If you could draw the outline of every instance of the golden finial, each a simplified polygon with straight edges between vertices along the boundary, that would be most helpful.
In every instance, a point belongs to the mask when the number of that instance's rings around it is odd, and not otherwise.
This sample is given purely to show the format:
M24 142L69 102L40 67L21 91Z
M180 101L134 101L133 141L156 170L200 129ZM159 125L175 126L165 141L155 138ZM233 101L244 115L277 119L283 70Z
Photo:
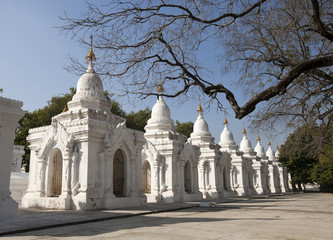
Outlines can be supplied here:
M202 108L201 104L199 103L197 110L198 112L202 112L203 109Z
M243 127L243 129L242 133L245 134L247 133L245 129L245 127Z
M160 82L157 89L159 93L163 93L164 92L164 88L162 83L160 80Z
M67 102L64 107L62 112L64 112L68 111L67 104Z
M270 139L268 142L269 147L271 144Z
M96 59L95 54L92 47L93 38L92 34L90 37L91 41L90 45L90 49L86 57L87 60L91 62L91 61L95 61Z
M276 150L279 150L278 144L276 147Z
M199 104L197 110L198 112L202 112L202 110L203 110L201 105L200 96L199 97Z
M260 141L260 136L258 134L257 139L257 141Z
M225 116L224 121L225 126L227 123L228 125L228 122Z

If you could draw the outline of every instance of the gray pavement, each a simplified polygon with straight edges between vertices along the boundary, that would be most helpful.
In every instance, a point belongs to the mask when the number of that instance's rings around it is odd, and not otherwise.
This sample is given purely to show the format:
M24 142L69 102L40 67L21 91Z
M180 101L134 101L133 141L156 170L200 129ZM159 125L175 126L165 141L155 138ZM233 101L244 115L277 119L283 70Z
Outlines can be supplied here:
M18 218L10 220L0 220L0 236L4 239L115 239L242 239L333 239L333 194L323 193L307 193L305 194L294 194L267 196L259 196L251 198L235 198L225 199L214 202L213 207L199 207L199 203L155 204L150 204L144 207L102 211L63 211L32 209L20 209Z

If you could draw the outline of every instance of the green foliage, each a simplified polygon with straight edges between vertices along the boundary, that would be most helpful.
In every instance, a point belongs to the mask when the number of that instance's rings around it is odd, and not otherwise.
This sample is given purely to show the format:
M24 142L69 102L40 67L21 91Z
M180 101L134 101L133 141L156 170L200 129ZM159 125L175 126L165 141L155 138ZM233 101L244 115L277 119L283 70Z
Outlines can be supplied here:
M333 123L319 126L309 124L305 124L290 135L284 145L281 146L279 161L288 169L292 176L292 183L298 184L315 182L323 186L333 186Z
M193 127L194 123L192 122L191 121L182 123L177 120L176 121L177 132L182 134L188 137L189 138L191 133L193 132Z
M118 103L120 102L112 101L111 112L119 116L124 117L126 116L126 112L122 109L121 108L120 104Z
M312 177L313 181L321 185L322 186L329 187L333 188L333 144L329 144L326 148L325 152L319 156L319 160L318 164L315 165L312 172Z
M132 111L124 116L126 119L126 126L129 128L137 130L144 131L144 128L147 124L147 122L151 115L151 110L147 108L143 110L140 110L137 112L136 113Z

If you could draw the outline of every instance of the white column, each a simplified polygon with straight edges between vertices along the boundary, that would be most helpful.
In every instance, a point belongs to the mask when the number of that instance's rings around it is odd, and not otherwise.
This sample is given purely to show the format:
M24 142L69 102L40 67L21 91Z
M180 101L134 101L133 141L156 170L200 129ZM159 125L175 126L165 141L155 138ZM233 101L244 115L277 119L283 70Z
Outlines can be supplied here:
M254 172L254 176L253 176L255 179L255 185L254 187L258 195L259 194L263 194L264 192L264 190L262 184L262 177L261 164L256 163L256 164L253 165Z
M282 166L279 166L278 168L279 172L279 176L280 184L279 183L281 191L282 192L286 192L286 189L284 183L284 171Z
M231 166L232 164L233 172L233 184L232 188L236 191L238 196L243 196L247 194L245 188L244 189L243 178L243 160L241 156L237 156L234 152L231 157L232 157Z
M269 187L271 191L271 193L278 193L278 191L275 187L274 182L274 167L271 162L270 164L269 162L268 166L268 170L269 182Z
M17 215L17 210L18 204L11 198L9 188L11 170L13 150L14 145L15 129L17 126L18 121L24 114L21 108L24 103L21 102L1 97L0 98L0 159L0 219L6 219L14 217Z

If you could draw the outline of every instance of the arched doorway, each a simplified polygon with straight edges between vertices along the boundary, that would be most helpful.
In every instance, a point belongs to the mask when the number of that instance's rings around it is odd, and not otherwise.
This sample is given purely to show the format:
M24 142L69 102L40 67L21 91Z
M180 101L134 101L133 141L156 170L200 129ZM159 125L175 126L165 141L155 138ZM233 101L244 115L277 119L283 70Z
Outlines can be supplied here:
M184 168L184 182L185 192L187 193L191 193L192 191L192 187L191 170L191 166L189 161L187 161Z
M62 188L62 168L63 160L61 151L58 149L56 149L50 159L50 163L49 167L51 168L50 171L51 175L49 179L50 181L49 193L48 196L53 197L57 197L61 194Z
M222 176L223 180L222 178L223 182L223 188L226 192L228 190L228 186L227 183L228 185L227 180L227 172L225 167L223 167Z
M143 178L142 186L143 186L144 193L151 193L151 170L149 162L146 160L143 165L143 170L142 174Z
M113 192L116 197L120 197L124 196L124 177L125 179L124 172L124 156L120 149L118 149L115 153L114 157L113 166Z

